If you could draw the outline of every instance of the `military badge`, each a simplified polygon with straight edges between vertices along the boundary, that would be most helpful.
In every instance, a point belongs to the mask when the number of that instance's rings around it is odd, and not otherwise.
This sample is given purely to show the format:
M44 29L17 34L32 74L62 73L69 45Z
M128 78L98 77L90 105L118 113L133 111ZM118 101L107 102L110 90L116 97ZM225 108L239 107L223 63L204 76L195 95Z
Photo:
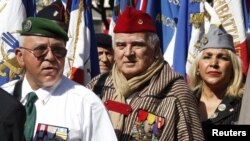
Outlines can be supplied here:
M35 141L66 141L68 136L68 130L69 132L68 128L64 127L57 126L44 124L39 123L37 127L35 138Z
M208 38L207 37L203 37L202 40L202 44L205 45L208 43Z
M143 20L141 19L139 19L138 22L139 25L142 25L143 24Z
M163 117L158 116L152 113L150 113L144 110L139 110L138 113L137 119L131 131L132 137L131 141L157 141L160 139L164 125L165 121Z
M27 20L24 24L24 27L23 28L26 33L28 31L31 30L32 24L31 20Z

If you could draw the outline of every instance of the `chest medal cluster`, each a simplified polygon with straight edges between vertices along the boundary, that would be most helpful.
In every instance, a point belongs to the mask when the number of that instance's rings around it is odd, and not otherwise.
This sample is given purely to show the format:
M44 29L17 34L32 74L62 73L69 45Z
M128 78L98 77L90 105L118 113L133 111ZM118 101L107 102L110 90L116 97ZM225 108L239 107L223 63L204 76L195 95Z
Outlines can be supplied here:
M153 114L143 110L139 110L138 112L138 116L136 121L134 125L133 126L131 133L132 133L132 137L131 141L158 141L161 136L164 125L164 118Z

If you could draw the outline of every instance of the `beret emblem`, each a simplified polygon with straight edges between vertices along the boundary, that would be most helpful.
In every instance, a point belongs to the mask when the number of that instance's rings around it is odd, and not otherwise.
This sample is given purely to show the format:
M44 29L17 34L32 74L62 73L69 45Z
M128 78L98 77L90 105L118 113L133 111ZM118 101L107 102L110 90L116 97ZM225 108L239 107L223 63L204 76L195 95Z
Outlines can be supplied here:
M25 32L26 30L26 32L30 30L31 30L32 24L31 20L27 20L23 28Z
M202 39L202 42L205 46L208 42L208 39L209 38L205 37Z
M138 21L138 25L139 23L140 25L143 24L143 20L141 19L139 19Z

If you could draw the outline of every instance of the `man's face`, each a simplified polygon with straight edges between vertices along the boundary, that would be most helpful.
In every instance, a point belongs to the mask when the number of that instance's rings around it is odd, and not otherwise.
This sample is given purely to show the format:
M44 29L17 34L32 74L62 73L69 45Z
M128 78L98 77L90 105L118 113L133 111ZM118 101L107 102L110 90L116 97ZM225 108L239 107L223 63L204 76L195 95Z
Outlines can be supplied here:
M153 62L156 55L155 47L149 46L149 45L146 40L146 33L116 33L115 36L114 57L118 68L124 75L127 79L129 79L135 76L138 76L144 73L149 67Z
M65 44L63 40L59 39L45 37L35 36L25 36L23 39L24 44L21 46L24 48L18 48L16 51L16 56L20 65L26 70L25 74L28 80L28 81L33 89L37 89L43 87L49 87L54 85L61 78L63 71L64 67L65 57L58 57L58 53L60 54L62 48L66 49L65 48ZM39 57L36 57L34 51L35 48L39 50L44 50L49 51L43 55ZM53 49L53 54L52 52Z
M101 47L99 47L97 48L99 61L100 73L102 74L107 72L111 70L114 62L114 59L113 52L112 48L109 49Z

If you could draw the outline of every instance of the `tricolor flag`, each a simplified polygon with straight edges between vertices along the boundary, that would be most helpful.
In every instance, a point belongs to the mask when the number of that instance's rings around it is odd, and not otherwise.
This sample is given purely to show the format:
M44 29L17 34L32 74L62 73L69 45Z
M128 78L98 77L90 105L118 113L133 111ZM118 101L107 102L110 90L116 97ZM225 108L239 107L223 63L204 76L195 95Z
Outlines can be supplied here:
M99 66L98 62L97 49L95 41L94 29L92 20L91 5L91 0L72 0L70 5L71 5L70 17L69 22L69 27L68 32L69 40L66 45L66 47L68 51L68 53L65 60L65 68L64 75L68 76L71 79L81 84L86 85L92 78L98 74L99 74Z
M29 14L35 13L34 9L35 9L34 5L33 0L29 0L29 4L27 0L1 0L0 3L0 17L1 21L0 30L0 46L1 50L0 55L0 85L1 85L8 82L9 81L18 77L17 75L21 72L21 69L16 61L14 52L15 48L19 47L19 43L18 41L20 34L19 36L19 32L21 29L21 24L23 21L27 16L26 10L27 11L29 11L28 15Z

